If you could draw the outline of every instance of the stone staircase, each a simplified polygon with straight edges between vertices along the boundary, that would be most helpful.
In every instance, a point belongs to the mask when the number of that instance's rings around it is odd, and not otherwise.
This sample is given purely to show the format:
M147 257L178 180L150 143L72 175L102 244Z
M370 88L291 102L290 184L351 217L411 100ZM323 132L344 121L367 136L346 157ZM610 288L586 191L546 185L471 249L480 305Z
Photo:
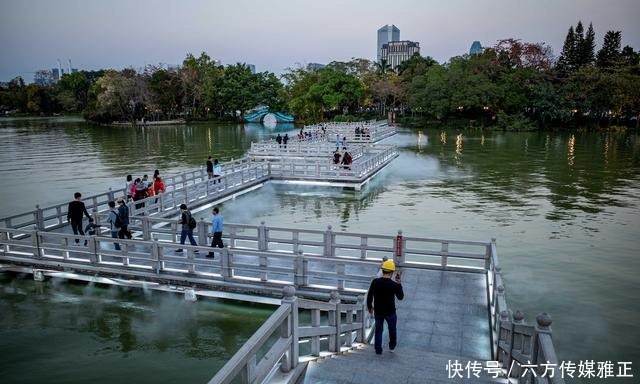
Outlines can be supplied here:
M374 383L417 384L492 383L509 383L506 378L494 378L486 369L486 361L405 347L398 346L394 352L384 351L382 355L376 355L372 345L309 362L306 372L297 383L304 384L370 384ZM470 373L465 368L468 362L477 362L481 368L479 378L473 375L473 369ZM448 364L452 364L457 361L461 367L460 376L455 374L455 370L447 369Z

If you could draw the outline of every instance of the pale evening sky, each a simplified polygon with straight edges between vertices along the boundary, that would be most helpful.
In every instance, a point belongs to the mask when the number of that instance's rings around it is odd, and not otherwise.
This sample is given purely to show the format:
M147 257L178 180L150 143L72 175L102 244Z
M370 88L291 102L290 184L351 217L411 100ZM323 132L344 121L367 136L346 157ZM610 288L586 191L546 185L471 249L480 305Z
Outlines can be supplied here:
M499 39L513 37L529 42L545 42L551 45L557 57L569 27L581 19L586 26L593 21L598 48L602 43L602 37L607 30L622 30L622 44L640 50L640 0L398 0L234 0L230 1L178 0L0 0L0 81L6 81L21 74L30 83L36 70L56 67L59 58L65 67L69 58L75 68L91 70L105 68L142 67L146 64L180 64L187 53L198 54L203 51L224 64L243 62L255 64L257 72L267 70L279 73L297 63L344 61L357 57L376 59L376 29L386 24L394 24L401 30L401 39L419 41L422 54L443 62L454 56L467 53L472 42L479 39L484 47L492 45Z

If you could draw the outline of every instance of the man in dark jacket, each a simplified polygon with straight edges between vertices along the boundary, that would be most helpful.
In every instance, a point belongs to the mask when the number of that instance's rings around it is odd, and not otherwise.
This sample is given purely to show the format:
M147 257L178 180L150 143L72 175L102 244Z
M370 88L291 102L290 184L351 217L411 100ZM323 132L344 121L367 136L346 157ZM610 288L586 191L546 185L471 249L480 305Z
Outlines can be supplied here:
M400 275L396 273L395 282L391 280L395 267L393 260L386 260L381 267L383 273L382 277L373 280L368 291L367 298L367 307L370 314L374 312L375 320L375 348L376 354L382 354L382 338L384 323L386 320L389 333L389 348L391 352L395 349L397 342L397 335L396 326L397 320L395 304L395 296L401 301L404 297Z
M206 162L206 170L208 175L208 179L214 178L213 177L214 173L213 172L213 166L212 157L210 156L208 156L208 158Z
M187 204L180 204L181 217L178 223L182 225L181 228L180 244L184 245L187 237L188 237L191 245L196 246L198 245L193 236L193 228L190 227L191 217L191 213L188 209ZM180 249L176 249L175 252L181 253L184 250ZM197 253L200 251L196 250L193 252Z
M118 238L122 239L126 238L131 239L133 234L128 230L129 220L129 209L126 203L122 197L117 199L118 207L117 209L122 225L118 234Z
M70 202L68 206L67 219L71 226L74 235L78 235L78 233L83 236L85 235L83 228L82 222L84 213L91 223L93 220L87 211L85 205L81 200L81 193L77 191L74 195L74 200ZM79 245L79 240L77 237L74 244Z

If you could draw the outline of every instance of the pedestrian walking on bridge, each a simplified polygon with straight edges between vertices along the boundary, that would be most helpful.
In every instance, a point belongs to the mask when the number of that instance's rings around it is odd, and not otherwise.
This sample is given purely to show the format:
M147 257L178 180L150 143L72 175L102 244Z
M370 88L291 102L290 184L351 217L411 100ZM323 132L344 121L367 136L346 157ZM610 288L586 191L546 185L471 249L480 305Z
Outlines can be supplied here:
M394 350L397 344L397 333L396 326L397 320L395 304L395 297L399 300L403 300L404 294L401 282L401 276L396 274L394 282L391 278L396 268L393 260L387 260L381 265L382 272L382 276L373 280L368 291L367 298L367 307L370 314L374 314L375 320L375 350L376 354L382 354L382 339L384 323L386 321L390 339L389 344L390 351Z
M213 216L212 221L212 227L211 232L213 237L211 247L216 248L225 248L222 240L223 226L223 216L219 212L219 207L214 207L212 211ZM209 252L207 256L213 258L214 256L214 252Z

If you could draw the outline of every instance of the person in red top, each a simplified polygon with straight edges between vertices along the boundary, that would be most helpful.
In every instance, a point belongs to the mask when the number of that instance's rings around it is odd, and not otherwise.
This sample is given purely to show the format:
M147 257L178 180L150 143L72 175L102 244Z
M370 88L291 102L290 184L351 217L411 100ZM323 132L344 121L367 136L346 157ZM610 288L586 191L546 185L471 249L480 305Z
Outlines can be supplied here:
M153 184L153 188L155 192L155 194L159 194L164 192L165 191L165 187L164 182L163 182L161 177L159 175L155 180Z
M158 195L164 192L165 192L165 185L160 176L157 176L153 184L153 188L155 192L156 195ZM158 199L156 199L155 201L157 204Z

